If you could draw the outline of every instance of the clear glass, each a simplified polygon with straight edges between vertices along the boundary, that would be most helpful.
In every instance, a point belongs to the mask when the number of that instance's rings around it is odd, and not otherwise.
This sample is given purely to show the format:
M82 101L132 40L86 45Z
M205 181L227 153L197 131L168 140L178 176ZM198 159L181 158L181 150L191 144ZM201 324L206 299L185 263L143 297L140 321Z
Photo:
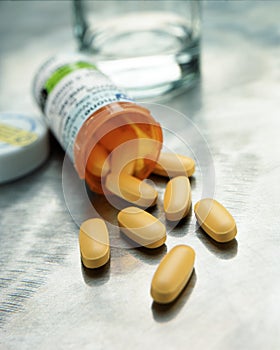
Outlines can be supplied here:
M92 56L98 67L118 85L124 88L136 98L157 97L184 87L189 87L199 78L200 28L200 0L111 0L107 1L83 0L73 0L74 10L74 32L79 44L79 48Z

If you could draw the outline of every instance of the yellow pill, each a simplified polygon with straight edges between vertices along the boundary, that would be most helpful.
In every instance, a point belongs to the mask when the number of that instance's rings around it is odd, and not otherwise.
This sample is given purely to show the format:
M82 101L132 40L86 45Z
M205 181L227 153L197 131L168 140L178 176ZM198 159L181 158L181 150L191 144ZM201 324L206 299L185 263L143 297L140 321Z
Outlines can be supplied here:
M156 159L154 154L154 150L158 148L158 142L152 139L146 138L139 138L138 141L138 148L136 164L135 168L135 172L138 176L140 175L141 177L141 172L149 167L149 165L151 162L153 166L154 164Z
M197 220L202 229L211 237L218 242L226 242L231 241L235 237L237 233L237 229L235 221L231 214L227 210L227 209L214 199L207 198L203 199L196 203L194 209Z
M191 205L191 190L190 183L188 177L184 176L179 176L170 180L167 185L164 196L164 209L167 220L174 221L178 221L185 217L188 213L190 209Z
M156 202L158 194L156 190L150 185L144 181L142 181L135 177L125 173L117 174L111 173L106 177L105 186L108 191L131 203L145 208L154 205Z
M159 220L149 213L139 208L135 207L128 207L119 212L118 217L118 222L121 230L126 236L140 245L149 248L155 248L159 247L165 243L166 239L166 231L165 227Z
M82 223L79 234L79 240L82 263L88 268L92 269L100 267L107 263L110 257L110 253L109 236L107 228L105 223L102 219L94 218L95 219L90 219Z
M184 245L178 245L171 249L164 257L160 263L153 277L151 285L151 295L155 302L163 304L169 303L175 300L179 295L187 283L191 276L193 270L195 258L195 252L190 246Z
M103 146L97 143L91 152L87 162L87 170L93 175L98 177L105 176L106 176L110 169L110 166L108 160L109 153L108 152Z
M111 152L110 157L110 165L111 173L117 174L118 175L122 172L131 175L133 174L136 160L138 155L138 141L136 140L131 140L129 141L124 143L119 146L114 150Z
M181 176L179 175L191 177L195 170L195 163L193 159L185 156L172 153L165 153L161 152L160 156L154 169L153 173L158 175L172 177Z
M131 125L127 124L118 127L105 134L100 140L101 145L105 147L108 151L112 151L120 145L130 140L137 139L137 135L135 131L133 129ZM108 130L111 126L113 129L114 125L114 120L112 120L111 123L108 123Z

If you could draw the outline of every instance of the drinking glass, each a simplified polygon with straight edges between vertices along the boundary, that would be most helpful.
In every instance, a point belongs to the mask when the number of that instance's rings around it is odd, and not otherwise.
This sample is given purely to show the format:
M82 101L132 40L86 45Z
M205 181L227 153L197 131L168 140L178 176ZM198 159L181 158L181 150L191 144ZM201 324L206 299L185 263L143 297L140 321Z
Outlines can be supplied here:
M73 0L74 18L74 32L79 44L79 49L90 55L100 70L110 77L116 84L129 92L136 98L156 98L179 89L188 87L194 83L199 77L200 31L200 0L109 0L103 1L89 0Z

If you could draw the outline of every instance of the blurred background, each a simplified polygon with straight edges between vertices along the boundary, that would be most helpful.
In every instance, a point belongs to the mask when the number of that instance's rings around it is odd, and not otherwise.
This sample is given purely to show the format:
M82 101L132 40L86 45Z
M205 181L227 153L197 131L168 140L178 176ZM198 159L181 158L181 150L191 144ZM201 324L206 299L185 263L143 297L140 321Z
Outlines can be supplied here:
M201 87L205 95L219 93L217 92L233 89L240 84L252 81L261 76L268 80L276 75L277 65L273 63L277 56L279 41L278 12L278 1L244 1L240 2L230 1L204 1L203 6L203 25L201 65L202 74ZM24 104L26 109L31 107L32 97L30 93L30 85L35 71L47 58L54 54L71 52L79 47L74 37L73 30L73 14L71 1L0 1L1 21L0 25L1 33L0 59L1 79L1 109L16 109ZM17 103L10 103L11 99ZM8 88L9 84L13 89Z

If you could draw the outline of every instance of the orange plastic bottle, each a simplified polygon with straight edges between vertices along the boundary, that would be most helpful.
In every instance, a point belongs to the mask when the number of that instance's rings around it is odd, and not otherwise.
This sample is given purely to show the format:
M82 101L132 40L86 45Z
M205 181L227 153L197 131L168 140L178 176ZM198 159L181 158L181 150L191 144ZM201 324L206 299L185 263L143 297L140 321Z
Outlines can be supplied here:
M135 153L135 160L132 171L133 175L141 179L145 178L152 172L160 152L162 141L162 129L152 116L149 110L137 104L121 90L117 87L86 58L79 55L53 57L41 66L34 79L34 95L37 102L43 112L52 131L73 162L78 174L81 179L85 179L91 190L103 194L102 183L102 176L110 172L110 153L120 145L132 140L137 140L139 146ZM147 147L147 140L151 140L151 147Z

